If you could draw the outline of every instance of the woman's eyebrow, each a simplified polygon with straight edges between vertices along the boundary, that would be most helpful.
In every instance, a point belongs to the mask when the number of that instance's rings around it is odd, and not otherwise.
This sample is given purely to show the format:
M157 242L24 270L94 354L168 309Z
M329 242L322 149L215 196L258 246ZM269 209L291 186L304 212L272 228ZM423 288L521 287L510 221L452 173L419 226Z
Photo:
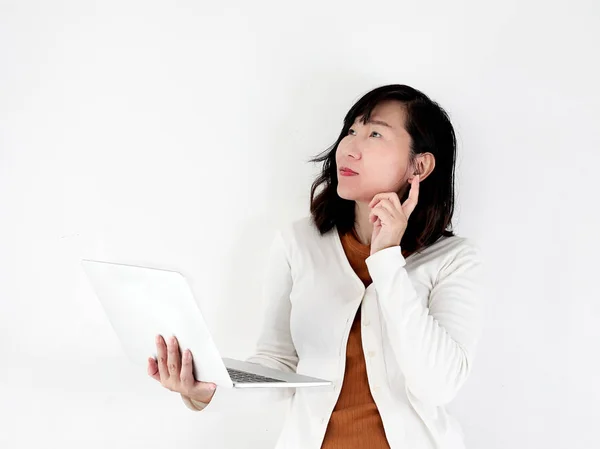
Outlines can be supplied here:
M384 121L380 120L369 120L369 123L377 124L388 127L392 129L393 129L393 127Z
M395 129L393 127L386 122L381 120L370 120L366 123L369 123L381 125L387 127L391 129ZM356 122L355 123L356 125Z

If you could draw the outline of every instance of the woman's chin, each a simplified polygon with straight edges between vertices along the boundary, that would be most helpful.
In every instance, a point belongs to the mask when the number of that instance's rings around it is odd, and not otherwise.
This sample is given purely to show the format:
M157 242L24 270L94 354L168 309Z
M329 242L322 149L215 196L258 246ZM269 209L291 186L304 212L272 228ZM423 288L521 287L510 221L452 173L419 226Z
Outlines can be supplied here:
M340 189L338 185L337 193L339 197L345 200L353 201L357 201L370 202L373 196L371 194L371 197L363 192L351 191L346 190L348 189Z
M337 192L338 196L343 199L348 200L355 200L355 196L356 196L354 192L351 192L346 189L340 189L339 185L338 184Z

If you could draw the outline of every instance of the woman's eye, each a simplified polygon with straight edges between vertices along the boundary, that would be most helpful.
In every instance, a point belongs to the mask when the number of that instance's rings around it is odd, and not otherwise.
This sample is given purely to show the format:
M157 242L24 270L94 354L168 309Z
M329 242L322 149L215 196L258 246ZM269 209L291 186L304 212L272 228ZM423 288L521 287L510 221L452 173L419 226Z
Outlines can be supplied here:
M373 131L372 134L374 133L375 134L379 134L377 135L381 136L381 134L375 131ZM354 131L351 127L348 132L350 133L354 132Z

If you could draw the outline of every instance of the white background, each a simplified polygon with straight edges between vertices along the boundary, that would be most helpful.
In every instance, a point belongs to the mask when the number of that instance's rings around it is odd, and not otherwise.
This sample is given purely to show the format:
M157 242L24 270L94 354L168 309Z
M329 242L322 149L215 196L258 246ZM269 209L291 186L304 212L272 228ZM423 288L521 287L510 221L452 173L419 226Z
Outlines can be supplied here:
M587 449L594 447L600 413L598 340L600 311L597 283L600 90L599 83L600 4L594 0L554 1L342 1L266 2L46 1L0 1L0 446L4 448L265 448L274 445L283 416L274 410L262 410L251 416L193 413L174 395L127 361L78 263L82 257L176 269L193 280L192 288L224 356L249 356L260 325L260 277L266 247L279 223L307 214L310 183L319 167L305 161L332 145L341 128L343 115L362 94L382 84L403 83L422 90L447 109L455 125L459 142L455 230L481 244L487 263L486 326L471 379L450 407L465 428L469 448L506 449L558 448Z

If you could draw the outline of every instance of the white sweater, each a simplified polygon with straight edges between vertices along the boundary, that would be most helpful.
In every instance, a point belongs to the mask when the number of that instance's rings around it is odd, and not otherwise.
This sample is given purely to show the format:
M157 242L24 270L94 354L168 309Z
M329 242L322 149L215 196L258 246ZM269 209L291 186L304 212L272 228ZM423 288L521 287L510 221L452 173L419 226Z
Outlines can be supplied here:
M270 249L264 280L265 319L255 354L247 360L270 367L330 380L334 383L333 387L255 390L217 389L212 401L207 405L181 397L191 410L248 410L271 399L291 398L289 413L277 445L278 449L320 449L330 416L338 399L344 376L346 344L354 317L362 301L361 331L369 384L392 449L459 449L464 447L461 426L443 407L454 398L470 373L482 322L482 298L479 291L481 265L478 247L471 240L461 237L444 237L420 252L403 258L400 246L382 249L365 260L373 282L366 288L347 260L336 228L322 237L308 216L293 221L277 231Z

